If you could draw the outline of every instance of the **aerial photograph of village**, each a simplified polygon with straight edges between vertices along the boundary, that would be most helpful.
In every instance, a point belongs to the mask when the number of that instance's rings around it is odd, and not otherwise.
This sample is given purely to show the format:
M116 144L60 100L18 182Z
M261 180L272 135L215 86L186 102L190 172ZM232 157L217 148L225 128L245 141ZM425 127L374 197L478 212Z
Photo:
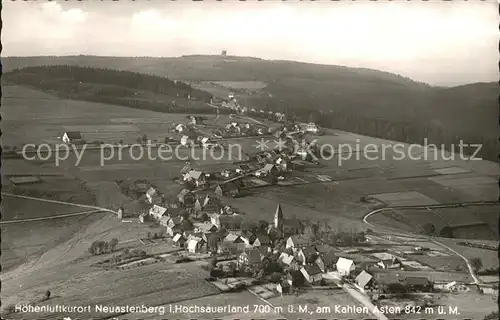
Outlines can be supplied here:
M2 3L2 99L1 312L2 319L224 319L403 319L498 319L499 242L498 89L498 23L496 2L418 2L407 3L301 2L88 2L41 1ZM427 27L406 28L425 20Z

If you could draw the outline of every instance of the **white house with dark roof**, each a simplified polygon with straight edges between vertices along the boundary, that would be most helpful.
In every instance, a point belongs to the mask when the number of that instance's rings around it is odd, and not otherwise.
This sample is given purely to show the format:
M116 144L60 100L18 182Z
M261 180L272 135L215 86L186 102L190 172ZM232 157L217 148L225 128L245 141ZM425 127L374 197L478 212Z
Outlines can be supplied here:
M256 247L263 246L268 246L272 243L271 242L270 238L266 235L262 234L258 234L252 244L252 245Z
M154 219L158 221L164 216L168 209L158 205L154 205L150 208L149 213L153 218Z
M366 288L373 284L374 279L372 275L367 272L363 270L356 278L355 281L357 287L363 292L364 292Z
M262 254L256 249L252 249L242 252L238 258L238 262L237 263L239 268L248 267L254 268L259 266L262 261Z
M173 237L172 241L173 240L174 245L179 247L183 249L187 241L185 237L182 234L178 233Z
M179 124L175 126L175 131L179 133L182 133L184 131L185 125L183 124Z
M401 268L402 265L401 260L394 256L392 256L384 259L381 259L376 265L381 268L384 269L397 269Z
M240 232L240 237L244 242L246 246L251 246L255 240L256 239L256 235L252 232L247 230L245 231Z
M201 252L205 243L203 239L199 237L190 237L187 242L186 245L188 251L192 253L197 253Z
M150 187L146 192L146 196L147 200L149 203L153 203L155 199L156 198L160 196L159 192L156 188L152 187Z
M213 224L209 222L205 222L207 223L204 223L197 225L195 230L198 232L205 233L207 233L216 232L218 228Z
M183 180L186 181L192 181L194 182L196 186L201 186L205 184L206 182L206 177L204 173L200 171L194 170L192 170L190 171L184 175Z
M337 270L341 276L348 276L351 272L355 270L355 264L352 260L341 257L337 260L336 266Z
M187 147L189 146L193 146L195 144L194 139L191 138L187 135L185 135L181 137L180 144Z
M181 170L180 172L183 176L190 171L194 170L191 166L187 165L185 165Z
M313 245L309 245L297 251L297 255L298 259L302 262L303 265L305 265L312 262L316 259L317 255L317 251Z
M219 254L230 253L234 254L237 253L244 251L245 247L245 243L243 241L239 236L239 235L233 233L229 233L218 243L217 247L217 251Z
M310 284L315 284L321 282L322 278L322 272L317 265L306 265L300 269L300 271L304 277L306 281Z
M307 237L296 235L289 237L286 241L286 249L291 248L294 250L300 250L300 249L310 245L311 244L311 240Z
M62 141L67 144L71 144L80 143L84 142L83 137L79 131L68 131L64 133L62 137Z
M278 258L278 262L286 266L292 266L293 263L296 262L295 259L295 257L284 252L282 252Z
M325 252L320 252L319 255L315 261L316 265L324 272L328 272L332 271L336 269L336 264L338 260L338 258L333 251L330 251L330 252L323 253Z

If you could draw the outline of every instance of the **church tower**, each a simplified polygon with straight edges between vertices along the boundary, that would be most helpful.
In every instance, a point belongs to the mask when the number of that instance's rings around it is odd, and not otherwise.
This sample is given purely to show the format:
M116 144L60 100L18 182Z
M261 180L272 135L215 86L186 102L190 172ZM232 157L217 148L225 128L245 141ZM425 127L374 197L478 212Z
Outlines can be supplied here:
M281 232L282 230L283 232L283 213L280 204L277 205L279 206L277 206L274 218L274 228Z

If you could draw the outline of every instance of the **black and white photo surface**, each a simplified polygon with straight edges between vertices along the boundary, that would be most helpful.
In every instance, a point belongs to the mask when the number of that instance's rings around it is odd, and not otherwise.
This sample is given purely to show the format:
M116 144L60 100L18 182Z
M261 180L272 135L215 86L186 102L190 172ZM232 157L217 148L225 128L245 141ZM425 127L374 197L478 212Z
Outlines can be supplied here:
M342 1L137 1L6 1L2 3L2 129L1 314L4 319L288 319L478 319L498 319L498 210L500 169L498 165L498 5L497 1L360 2Z

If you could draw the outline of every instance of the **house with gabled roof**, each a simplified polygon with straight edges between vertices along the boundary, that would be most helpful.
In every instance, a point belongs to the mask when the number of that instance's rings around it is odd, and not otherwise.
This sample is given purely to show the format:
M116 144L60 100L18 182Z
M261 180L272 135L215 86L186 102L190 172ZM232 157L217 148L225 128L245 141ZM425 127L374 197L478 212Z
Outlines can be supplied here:
M191 166L187 165L185 165L181 170L180 172L183 176L190 171L194 170Z
M197 225L195 230L198 232L204 233L208 233L215 232L218 230L217 226L209 222L207 222Z
M270 239L267 235L263 234L257 234L255 239L252 244L255 247L265 246L269 246L271 245L271 241Z
M356 277L355 282L357 287L363 292L369 287L372 287L374 284L374 280L373 276L364 270Z
M256 239L256 235L252 232L247 230L243 230L245 231L240 232L240 238L242 239L246 246L251 246L255 240Z
M355 270L355 265L353 261L352 260L341 257L337 260L336 266L337 270L341 276L346 276L350 275L351 272Z
M204 233L202 237L205 242L207 246L207 250L210 252L217 252L219 244L222 240L222 234L218 232L212 232L208 233Z
M159 191L155 188L151 186L146 192L146 196L147 200L149 203L153 203L153 197L158 196L159 196Z
M205 185L207 180L205 175L203 172L195 170L191 170L184 175L183 180L185 181L189 181L194 182L194 184L198 187L204 185Z
M218 199L214 196L212 196L206 195L201 202L202 205L201 206L203 211L205 212L214 213L219 211L221 206L219 199Z
M297 251L297 256L298 258L302 263L304 265L314 262L314 260L316 260L318 254L314 246L313 245L309 245L307 246L302 248Z
M224 228L228 230L236 230L241 228L242 220L243 220L241 215L233 214L234 215L229 215L213 214L211 218L211 223L215 225L220 229L220 228Z
M167 208L157 205L153 205L150 209L149 212L150 216L155 220L159 221L165 214L167 212Z
M68 131L64 133L62 137L62 141L67 144L75 144L84 143L84 140L82 134L78 131Z
M253 269L259 267L262 261L262 255L257 249L253 248L252 249L246 250L239 255L237 264L240 269L244 268L249 267Z
M314 265L309 265L303 266L300 270L300 271L304 277L305 280L310 284L316 284L322 281L322 272L319 268L318 266L313 264Z
M312 242L310 238L308 237L303 236L299 235L295 235L290 237L286 240L286 249L291 248L294 250L300 250L300 249L305 247L311 245Z
M264 165L264 167L256 171L254 175L258 177L264 177L269 175L278 173L278 171L276 167L272 164L268 163Z
M179 133L182 133L184 131L185 125L183 124L178 124L176 125L174 130Z
M180 233L185 235L193 232L194 231L194 227L191 221L183 218L182 216L175 216L177 217L172 217L167 223L167 233L171 236L175 235L176 233Z
M187 240L182 234L178 233L172 239L174 246L176 246L182 248L184 248L185 244L186 244Z
M187 135L185 135L181 137L180 144L183 146L193 146L195 144L194 139L191 138Z
M203 239L199 237L189 237L186 244L187 250L192 253L198 253L202 251L205 243Z
M231 232L227 234L223 241L235 243L244 243L244 242L239 235Z
M278 262L284 266L290 267L297 263L297 262L294 256L292 255L290 255L284 252L282 252L278 258Z
M194 193L187 189L183 189L177 196L178 201L186 206L193 206L196 200L196 197Z
M331 252L324 253L320 253L315 262L318 266L323 272L328 272L332 271L336 269L336 265L338 258L333 251L329 251Z
M243 240L242 240L240 236L234 233L231 232L226 235L226 237L222 240L221 244L223 248L231 248L231 250L236 251L243 251L245 248L245 244Z
M240 189L236 183L232 182L228 182L226 183L222 183L217 185L214 191L216 195L221 196L232 196L237 195L240 193Z
M239 236L232 233L230 233L225 237L218 243L218 247L217 252L220 254L233 254L244 251L245 247L245 243L243 241Z
M384 269L396 269L401 268L402 264L400 260L397 257L393 256L391 258L385 259L380 260L376 265L381 268Z

